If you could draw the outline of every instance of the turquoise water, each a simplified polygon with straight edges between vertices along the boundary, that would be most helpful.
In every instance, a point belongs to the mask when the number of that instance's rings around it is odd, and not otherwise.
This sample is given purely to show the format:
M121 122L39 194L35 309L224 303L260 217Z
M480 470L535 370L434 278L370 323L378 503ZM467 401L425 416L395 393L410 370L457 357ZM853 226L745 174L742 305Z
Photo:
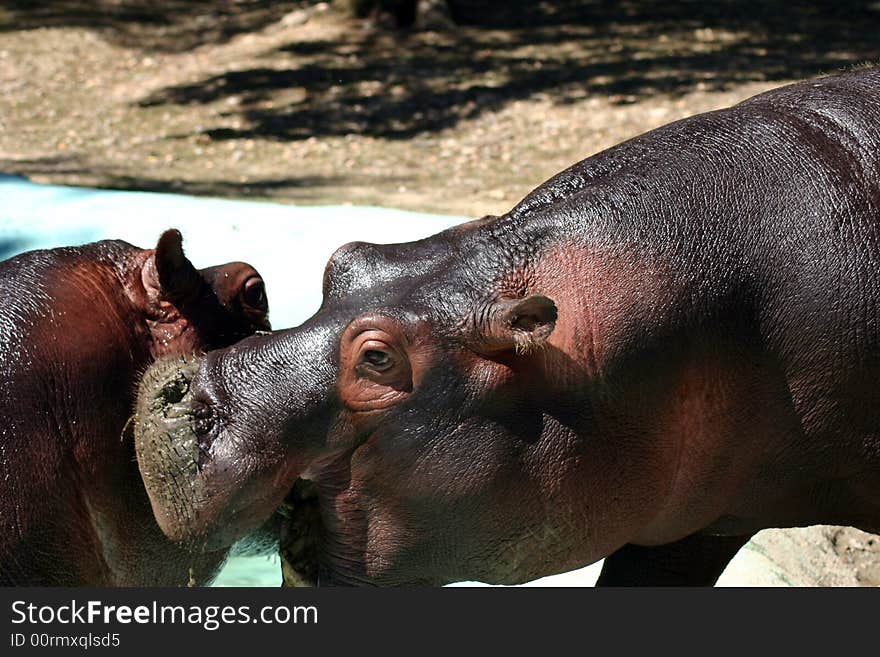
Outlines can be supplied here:
M277 587L281 585L280 559L276 556L267 557L238 557L231 559L212 585L216 587L242 587L246 586ZM592 586L601 571L601 561L585 568L570 572L543 578L530 582L524 586L558 587L583 586ZM450 586L459 587L468 587L489 586L476 582L461 582Z
M230 560L211 586L217 587L280 587L282 579L281 574L280 557L272 556L236 557Z

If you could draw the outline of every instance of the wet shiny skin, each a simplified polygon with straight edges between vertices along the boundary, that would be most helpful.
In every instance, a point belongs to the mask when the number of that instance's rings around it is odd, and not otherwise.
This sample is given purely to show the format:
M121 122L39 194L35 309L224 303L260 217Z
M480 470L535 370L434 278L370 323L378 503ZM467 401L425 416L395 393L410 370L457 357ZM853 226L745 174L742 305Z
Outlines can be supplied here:
M165 485L196 494L183 500L159 486L150 495L169 500L164 527L175 536L229 542L272 513L298 476L316 483L324 528L320 555L322 583L438 584L465 578L510 584L607 558L600 583L711 583L738 547L761 527L833 522L876 530L880 521L880 449L875 430L879 420L880 337L873 316L880 289L880 71L873 69L786 87L725 110L683 120L594 156L545 183L506 215L456 228L419 242L386 246L354 244L341 248L327 266L322 310L300 327L254 338L204 357L190 387L189 402L213 407L210 457L196 474ZM163 420L157 415L141 424L142 463L170 456L176 442L155 448ZM372 369L366 351L381 351L394 363L389 370Z

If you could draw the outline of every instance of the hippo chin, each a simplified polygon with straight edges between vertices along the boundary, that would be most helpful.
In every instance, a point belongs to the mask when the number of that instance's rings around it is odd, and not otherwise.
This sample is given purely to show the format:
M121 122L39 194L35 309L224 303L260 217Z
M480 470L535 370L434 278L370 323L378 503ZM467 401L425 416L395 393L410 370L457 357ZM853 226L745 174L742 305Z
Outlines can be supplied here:
M291 559L316 566L318 582L353 584L438 584L467 579L513 584L605 560L600 584L712 584L736 551L760 528L830 523L880 530L880 143L880 68L786 86L727 109L681 120L593 156L546 182L504 216L484 218L414 243L383 246L355 242L338 249L325 269L323 306L300 327L254 337L179 367L163 363L161 375L145 378L136 443L149 495L163 529L172 537L226 545L271 517L299 482L310 482L320 513L302 529L294 498L290 544L307 535ZM189 380L182 398L171 401L163 390L180 375Z

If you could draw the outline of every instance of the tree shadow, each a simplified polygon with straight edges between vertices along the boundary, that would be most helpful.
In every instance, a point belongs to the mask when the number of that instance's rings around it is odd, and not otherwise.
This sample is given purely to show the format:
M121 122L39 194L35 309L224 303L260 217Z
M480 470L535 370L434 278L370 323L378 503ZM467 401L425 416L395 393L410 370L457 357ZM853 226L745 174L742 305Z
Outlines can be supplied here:
M56 184L66 184L110 190L134 190L150 192L183 194L197 196L228 198L249 198L264 199L281 196L307 202L311 195L310 190L340 184L344 178L331 176L274 177L242 181L219 178L194 180L175 178L163 178L141 174L130 175L105 167L98 167L75 155L62 157L33 158L25 159L0 159L0 184L5 179L16 181L22 176L29 178L50 175Z
M487 26L515 26L507 30L462 27L449 33L381 33L353 29L337 40L289 43L275 53L266 53L267 65L227 72L192 83L165 88L141 100L142 106L210 104L235 97L235 109L223 113L240 117L242 127L204 130L212 139L264 138L288 140L355 134L391 139L403 139L444 129L517 100L543 95L563 104L590 96L605 96L617 103L630 103L657 94L681 95L695 89L724 90L743 83L805 78L880 59L880 14L874 2L788 2L752 0L678 3L583 1L493 3L483 0L453 2L453 12L459 21ZM272 63L294 55L297 65L284 68Z
M123 175L105 172L100 174L99 181L96 185L99 189L118 190L133 190L151 192L181 194L196 196L228 198L247 198L264 199L282 195L286 197L295 197L299 200L307 200L309 193L304 193L322 186L339 185L343 179L336 177L278 177L244 181L222 179L194 180L152 178L141 175Z
M175 0L0 0L0 32L48 27L86 27L100 31L109 41L126 46L158 51L175 52L187 51L207 43L222 43L239 34L258 30L280 19L289 12L315 4L314 0L232 0L225 2L215 2Z

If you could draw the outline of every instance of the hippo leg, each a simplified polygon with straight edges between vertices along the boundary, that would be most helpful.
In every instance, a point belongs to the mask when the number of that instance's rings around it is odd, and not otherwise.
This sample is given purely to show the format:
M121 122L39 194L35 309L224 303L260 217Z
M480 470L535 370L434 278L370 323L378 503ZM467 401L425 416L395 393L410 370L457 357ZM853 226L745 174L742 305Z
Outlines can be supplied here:
M657 546L642 546L627 544L605 559L600 576L596 582L597 586L712 586L733 557L748 540L750 536L723 537L694 534L673 543Z

